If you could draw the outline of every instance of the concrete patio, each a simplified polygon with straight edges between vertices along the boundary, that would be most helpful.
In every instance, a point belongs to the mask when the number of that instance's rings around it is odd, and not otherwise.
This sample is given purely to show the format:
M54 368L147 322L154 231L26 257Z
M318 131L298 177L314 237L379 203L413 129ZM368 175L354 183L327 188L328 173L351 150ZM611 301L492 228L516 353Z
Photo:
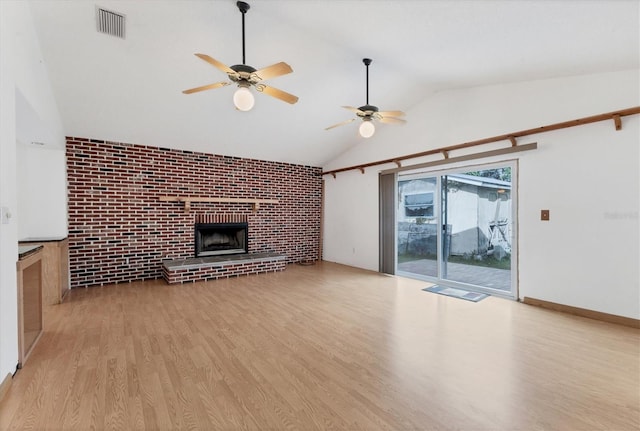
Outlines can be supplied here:
M447 279L454 281L466 283L506 291L510 291L511 279L511 271L507 270L457 263L447 263ZM415 274L435 277L437 274L437 261L428 259L420 259L407 262L399 263L397 267L398 271L408 272Z

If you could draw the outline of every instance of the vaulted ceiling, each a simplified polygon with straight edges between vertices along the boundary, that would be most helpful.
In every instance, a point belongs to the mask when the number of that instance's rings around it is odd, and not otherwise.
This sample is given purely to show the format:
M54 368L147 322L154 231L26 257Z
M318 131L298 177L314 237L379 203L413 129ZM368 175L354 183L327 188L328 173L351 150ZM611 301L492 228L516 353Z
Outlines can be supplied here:
M77 0L31 1L31 7L54 93L67 135L321 166L353 146L368 142L357 135L357 122L327 131L326 127L354 116L341 105L365 105L365 69L361 59L371 57L369 102L383 110L404 110L409 124L404 126L381 125L385 130L369 139L421 120L411 115L412 108L435 93L447 89L639 68L640 47L640 2L636 0L427 1L409 0L253 0L246 16L246 63L258 69L284 60L294 72L265 83L299 96L299 103L291 105L259 93L253 110L245 113L233 109L233 85L185 96L182 90L228 79L225 74L193 55L203 52L228 65L242 64L241 19L235 0L160 0L148 1ZM126 15L126 37L122 39L96 32L96 6Z

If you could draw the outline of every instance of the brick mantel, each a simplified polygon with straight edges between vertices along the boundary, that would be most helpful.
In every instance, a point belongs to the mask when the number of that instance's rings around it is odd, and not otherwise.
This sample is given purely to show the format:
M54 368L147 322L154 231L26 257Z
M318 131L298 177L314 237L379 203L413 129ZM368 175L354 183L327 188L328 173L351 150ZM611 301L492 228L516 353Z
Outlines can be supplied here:
M219 214L246 218L249 224L249 253L277 253L286 255L288 263L318 259L321 211L321 168L184 151L139 145L69 137L67 141L67 155L70 263L72 287L106 284L162 277L161 261L168 259L192 258L194 253L194 224L197 217ZM175 201L160 200L162 196L202 198L190 201L188 213ZM247 200L265 200L256 212Z

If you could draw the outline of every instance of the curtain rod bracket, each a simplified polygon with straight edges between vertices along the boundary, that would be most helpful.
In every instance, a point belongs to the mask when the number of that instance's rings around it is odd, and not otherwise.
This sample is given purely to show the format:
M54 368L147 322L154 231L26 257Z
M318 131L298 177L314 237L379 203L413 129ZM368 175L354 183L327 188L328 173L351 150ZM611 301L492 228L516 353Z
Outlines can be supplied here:
M363 175L365 173L365 169L362 167L357 168L360 170Z
M398 167L402 167L401 162L398 160L394 160L394 162L397 166Z
M517 145L516 139L513 136L509 136L509 139L511 143L512 147L518 146Z
M614 125L615 123L615 129L618 131L622 129L622 127L620 115L613 115Z
M443 150L441 151L445 159L448 159L449 157L449 151L445 150Z

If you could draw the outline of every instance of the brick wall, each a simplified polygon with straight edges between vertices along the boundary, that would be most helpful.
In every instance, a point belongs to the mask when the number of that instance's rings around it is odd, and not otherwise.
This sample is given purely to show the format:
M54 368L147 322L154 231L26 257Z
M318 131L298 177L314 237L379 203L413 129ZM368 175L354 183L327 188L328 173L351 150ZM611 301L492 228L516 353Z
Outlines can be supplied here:
M106 284L162 277L161 261L165 259L188 258L194 255L194 224L196 216L206 214L222 214L246 216L249 224L249 253L272 252L286 254L288 263L318 259L321 211L321 168L313 167L103 141L68 137L67 148L70 265L72 287ZM278 204L262 204L254 213L250 204L192 203L190 212L185 214L182 203L159 201L159 196L235 197L279 200Z

